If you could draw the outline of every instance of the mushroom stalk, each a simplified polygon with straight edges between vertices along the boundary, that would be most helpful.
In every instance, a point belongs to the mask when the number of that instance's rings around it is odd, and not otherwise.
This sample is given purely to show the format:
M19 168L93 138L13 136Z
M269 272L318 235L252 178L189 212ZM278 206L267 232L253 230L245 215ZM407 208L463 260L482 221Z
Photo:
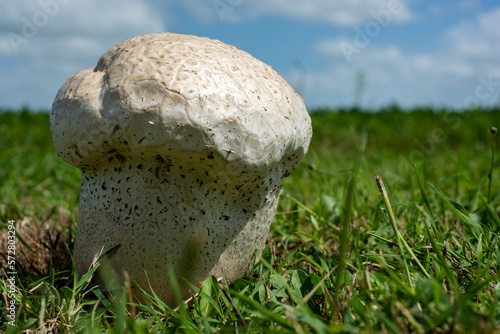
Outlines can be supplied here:
M198 282L210 275L226 278L232 281L247 274L255 251L261 253L276 209L282 181L282 172L276 169L265 175L254 175L237 179L228 173L214 172L201 167L190 168L162 163L140 164L123 161L102 170L84 171L80 201L80 222L75 242L74 259L79 275L83 275L90 267L94 258L99 255L98 250L106 251L119 245L119 250L108 258L112 268L125 268L138 285L145 289L150 285L162 300L173 301L175 296L165 274L172 269L177 277L193 282ZM123 282L123 271L116 270L114 274ZM147 271L149 280L138 272L143 267Z

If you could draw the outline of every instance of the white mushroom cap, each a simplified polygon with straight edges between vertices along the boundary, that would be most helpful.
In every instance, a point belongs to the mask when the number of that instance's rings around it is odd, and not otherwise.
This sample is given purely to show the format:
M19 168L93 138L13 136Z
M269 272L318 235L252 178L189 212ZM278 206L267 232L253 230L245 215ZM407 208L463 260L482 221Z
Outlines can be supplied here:
M305 156L311 136L310 119L301 98L272 68L242 51L218 41L194 36L165 33L157 33L133 38L117 44L102 56L96 68L83 70L72 76L60 90L53 104L51 123L54 144L59 155L70 164L84 170L108 163L114 154L116 159L163 159L175 164L177 160L194 159L217 156L217 161L223 161L233 173L250 172L262 172L283 162L283 174L290 173Z
M302 99L271 67L232 46L206 38L168 33L159 33L136 37L117 44L103 55L95 69L81 70L68 79L59 91L53 104L50 122L54 146L62 159L83 171L79 222L73 254L77 272L82 276L102 251L117 249L108 260L119 279L124 279L124 270L128 271L131 279L146 289L151 284L158 296L168 303L175 301L167 273L170 266L180 276L196 283L210 275L224 276L230 281L242 276L249 271L255 250L262 251L275 212L283 178L299 164L307 151L312 132L310 119ZM148 273L149 281L144 274L144 268Z

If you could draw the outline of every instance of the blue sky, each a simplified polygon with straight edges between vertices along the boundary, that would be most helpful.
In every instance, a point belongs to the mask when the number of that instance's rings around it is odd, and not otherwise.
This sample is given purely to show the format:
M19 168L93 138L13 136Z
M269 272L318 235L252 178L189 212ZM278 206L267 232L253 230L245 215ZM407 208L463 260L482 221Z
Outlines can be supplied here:
M272 66L301 94L309 108L350 106L356 103L368 108L377 108L395 102L405 107L426 106L465 108L475 105L500 105L500 3L496 0L410 0L352 0L348 1L322 0L178 0L0 0L0 108L17 108L23 105L38 109L49 109L60 86L77 70L95 66L101 54L116 43L136 35L161 31L191 34L215 38L244 50Z

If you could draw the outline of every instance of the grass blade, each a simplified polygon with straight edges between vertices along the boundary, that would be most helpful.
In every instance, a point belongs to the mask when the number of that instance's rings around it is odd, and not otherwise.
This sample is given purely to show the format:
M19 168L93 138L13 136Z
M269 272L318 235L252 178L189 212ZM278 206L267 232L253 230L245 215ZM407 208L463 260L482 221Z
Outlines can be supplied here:
M336 273L335 287L334 300L338 315L341 316L340 298L342 289L344 284L344 274L348 247L350 243L349 237L350 233L350 228L352 217L353 205L354 191L355 187L356 173L352 173L349 177L345 194L341 222L341 230L338 263Z

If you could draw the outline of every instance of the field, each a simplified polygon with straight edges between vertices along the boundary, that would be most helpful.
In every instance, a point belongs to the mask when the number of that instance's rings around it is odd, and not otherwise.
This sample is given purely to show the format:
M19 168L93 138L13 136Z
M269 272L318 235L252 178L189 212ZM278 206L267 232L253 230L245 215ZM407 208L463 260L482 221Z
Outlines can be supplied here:
M52 145L47 114L22 111L0 113L0 235L2 274L0 332L12 333L24 330L61 333L88 332L130 333L155 332L225 332L408 333L500 333L500 180L499 159L493 155L496 137L492 127L500 127L500 109L474 110L461 113L426 108L407 111L391 106L373 113L356 110L317 110L312 115L314 134L309 153L302 165L285 180L276 216L261 260L255 264L251 274L227 286L209 278L199 290L193 290L193 298L172 309L153 296L145 306L129 303L127 289L106 298L92 283L89 276L77 277L70 257L78 219L78 201L81 173L58 158ZM8 255L9 231L17 230L15 241L15 280L9 280ZM383 180L387 196L377 187L376 176ZM15 311L15 320L11 321L9 308Z

